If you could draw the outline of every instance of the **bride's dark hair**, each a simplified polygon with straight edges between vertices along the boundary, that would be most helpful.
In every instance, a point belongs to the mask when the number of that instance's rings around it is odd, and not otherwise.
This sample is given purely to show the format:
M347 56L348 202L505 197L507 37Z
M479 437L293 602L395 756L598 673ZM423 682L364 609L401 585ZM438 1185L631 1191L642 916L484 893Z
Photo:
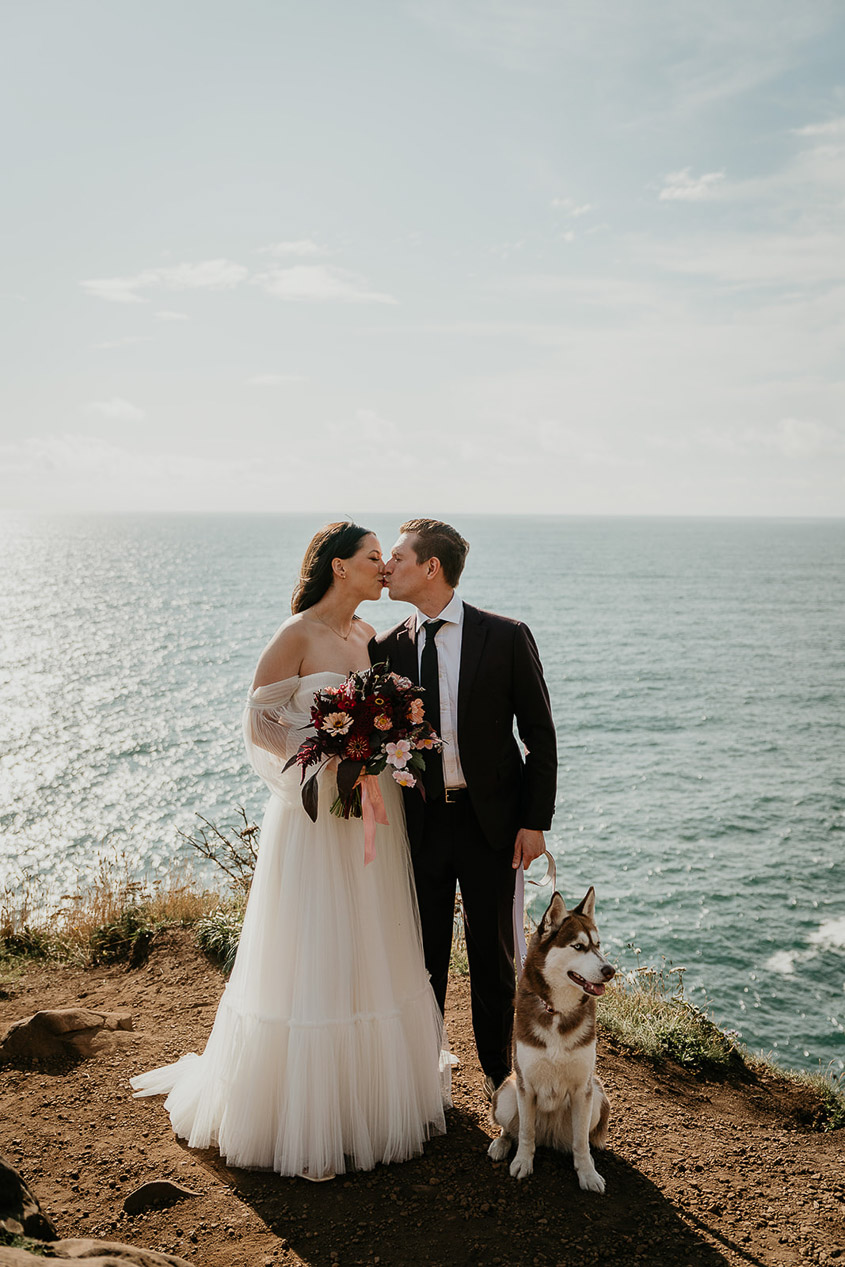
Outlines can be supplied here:
M300 575L292 596L291 609L294 614L304 611L315 604L326 594L334 579L332 560L336 558L347 559L356 553L363 538L370 534L370 530L350 521L329 523L315 534L306 551L300 570Z

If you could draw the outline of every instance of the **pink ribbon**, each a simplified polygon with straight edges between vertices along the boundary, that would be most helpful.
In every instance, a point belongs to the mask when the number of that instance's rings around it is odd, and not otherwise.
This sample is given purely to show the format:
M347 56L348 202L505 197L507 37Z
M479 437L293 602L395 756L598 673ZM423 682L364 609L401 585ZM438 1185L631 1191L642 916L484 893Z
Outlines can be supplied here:
M364 864L366 865L373 861L376 855L375 846L376 824L389 825L389 823L377 775L360 776L358 781L361 786L362 806L365 840Z

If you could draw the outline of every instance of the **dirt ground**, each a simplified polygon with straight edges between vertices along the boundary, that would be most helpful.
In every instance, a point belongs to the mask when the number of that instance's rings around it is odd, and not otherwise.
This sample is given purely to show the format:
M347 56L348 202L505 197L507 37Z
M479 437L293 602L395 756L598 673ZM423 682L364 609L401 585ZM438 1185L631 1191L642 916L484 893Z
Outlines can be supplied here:
M458 1057L447 1135L429 1142L421 1159L316 1185L271 1174L229 1169L214 1152L192 1152L172 1135L160 1099L133 1100L127 1083L131 1075L204 1047L223 982L182 929L160 934L144 967L88 969L31 965L0 988L0 1031L13 1020L44 1008L75 1005L132 1012L136 1033L116 1038L114 1049L63 1071L0 1069L0 1151L23 1173L63 1236L99 1236L180 1254L198 1267L262 1267L303 1264L325 1267L419 1264L492 1265L645 1264L669 1267L704 1264L780 1265L845 1261L845 1132L815 1133L802 1122L806 1104L790 1086L774 1079L738 1086L709 1082L669 1065L657 1070L601 1043L598 1066L612 1099L610 1146L596 1161L608 1184L605 1196L580 1192L569 1157L538 1149L534 1176L519 1184L484 1155L491 1135L470 1028L468 984L460 977L452 982L447 1015L451 1045ZM121 1211L124 1197L144 1180L172 1178L199 1194L170 1207L130 1217Z

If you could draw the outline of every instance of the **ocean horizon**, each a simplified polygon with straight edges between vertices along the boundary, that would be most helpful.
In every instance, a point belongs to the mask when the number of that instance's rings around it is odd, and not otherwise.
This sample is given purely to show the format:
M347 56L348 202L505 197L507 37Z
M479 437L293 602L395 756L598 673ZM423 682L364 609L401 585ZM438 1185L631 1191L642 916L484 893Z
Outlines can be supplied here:
M603 945L623 967L640 963L684 967L687 994L751 1047L793 1067L843 1069L845 981L845 765L842 758L845 720L845 519L454 515L472 547L459 591L466 601L524 620L535 634L548 681L558 734L560 765L557 813L546 842L558 865L558 889L572 902L594 884ZM223 826L234 822L238 805L259 822L267 793L246 763L239 727L243 703L260 650L285 616L301 557L312 533L329 517L315 514L175 514L43 515L1 514L3 626L0 638L0 882L13 889L26 873L59 898L92 879L103 854L123 854L139 880L189 866L212 882L178 832L191 832L200 814ZM386 599L362 605L361 615L384 630L411 610ZM389 552L402 516L361 515ZM544 894L528 888L531 914L541 913Z

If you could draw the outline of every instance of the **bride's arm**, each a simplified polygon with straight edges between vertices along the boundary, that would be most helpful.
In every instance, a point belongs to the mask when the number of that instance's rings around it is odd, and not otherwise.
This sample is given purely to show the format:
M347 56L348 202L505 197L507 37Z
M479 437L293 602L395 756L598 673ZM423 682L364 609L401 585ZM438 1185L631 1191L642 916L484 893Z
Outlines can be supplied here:
M253 697L264 687L270 687L298 676L305 649L305 632L298 617L293 617L282 625L261 653L252 684ZM290 755L290 728L275 717L278 707L271 694L266 707L261 706L260 697L252 700L247 716L246 738L256 747L284 760Z

